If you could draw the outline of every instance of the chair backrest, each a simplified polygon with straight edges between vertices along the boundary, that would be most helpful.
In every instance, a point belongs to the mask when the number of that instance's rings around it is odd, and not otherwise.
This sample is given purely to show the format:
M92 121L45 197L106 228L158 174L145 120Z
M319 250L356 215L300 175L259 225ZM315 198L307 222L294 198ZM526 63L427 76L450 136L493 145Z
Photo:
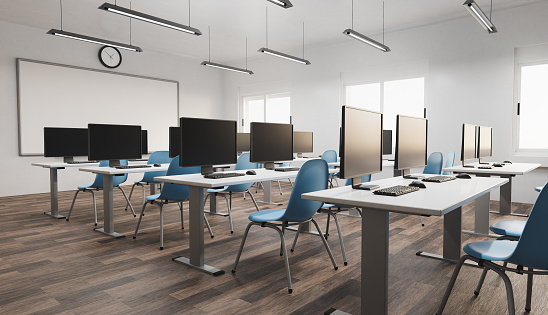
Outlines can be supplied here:
M290 197L284 214L280 221L297 222L301 222L309 219L323 206L323 202L301 199L301 194L327 189L328 175L328 169L327 162L321 159L314 159L304 163L300 169L295 180L292 192Z
M519 240L516 249L508 261L515 264L536 269L548 270L548 244L546 241L546 226L548 226L548 190L543 189L539 194L531 211L524 228L522 235Z
M180 185L168 183L164 183L162 187L161 195L157 198L161 200L178 201L185 201L189 199L189 187L184 185ZM170 163L169 167L167 171L166 176L178 175L191 174L196 174L201 172L201 167L179 167L179 156L175 156Z
M444 167L444 168L448 168L454 166L455 155L455 151L450 151L447 156L446 161ZM443 170L442 175L450 175L451 173L452 172L444 171Z
M337 162L337 152L334 150L327 150L322 154L321 159L329 163ZM330 169L334 169L336 167L332 166L329 166Z
M90 188L94 188L103 189L103 175L97 174L93 183ZM128 176L128 174L127 173L122 176L113 176L113 187L116 187L123 183L127 180ZM109 162L108 160L104 160L99 162L99 167L107 167L109 166ZM128 165L128 160L120 160L120 165Z
M423 173L424 174L441 174L442 167L443 163L443 156L441 152L434 152L428 157L427 164L424 168Z
M171 162L171 158L169 156L169 151L155 151L150 155L148 159L147 164L152 165L158 163L162 164L169 163ZM143 177L140 182L154 183L158 183L152 178L160 176L165 176L167 172L165 171L154 171L152 172L148 172L144 173Z
M363 183L370 182L371 180L371 174L367 175L361 176L361 182ZM348 180L347 178L345 185L348 186L352 184L352 180L350 177Z
M250 162L250 154L251 153L247 152L242 154L241 154L237 161L237 163L234 168L234 170L259 169L259 164ZM227 191L236 192L244 192L248 190L254 183L244 183L246 184L241 184L228 186Z

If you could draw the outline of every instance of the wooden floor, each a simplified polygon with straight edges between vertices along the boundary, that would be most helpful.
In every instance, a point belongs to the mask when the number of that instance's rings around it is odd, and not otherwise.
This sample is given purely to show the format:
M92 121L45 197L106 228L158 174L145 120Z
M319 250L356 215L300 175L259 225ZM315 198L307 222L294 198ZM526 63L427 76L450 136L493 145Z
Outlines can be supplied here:
M336 230L331 230L329 241L339 267L335 272L319 237L302 234L295 252L289 254L294 293L287 293L283 259L279 254L279 238L275 230L252 227L236 276L230 273L247 222L247 216L255 210L250 199L245 200L238 194L233 203L235 233L231 236L227 217L208 216L215 234L213 239L206 236L206 262L227 271L225 275L214 277L172 261L172 257L188 254L188 230L181 230L179 214L176 204L165 206L165 250L159 250L159 210L149 207L136 240L131 239L137 220L125 210L121 192L114 192L115 230L127 236L121 239L113 239L94 231L91 194L79 194L71 221L52 219L42 213L49 210L49 194L41 194L0 198L0 314L89 314L320 314L332 307L357 315L360 309L360 218L340 217L350 265L344 267ZM425 217L426 227L421 227L419 217L390 214L390 245L389 306L390 314L434 314L453 270L452 264L415 256L418 250L440 253L442 241L442 218ZM481 295L475 299L473 291L482 270L465 266L447 306L445 314L506 314L506 299L503 281L493 273L488 274ZM548 277L535 277L532 314L548 314ZM526 276L511 274L515 295L517 313L522 315L525 304ZM463 207L463 228L473 228L473 202ZM67 214L74 192L60 192L60 214ZM287 202L292 186L282 182L283 196L273 192L275 201ZM514 204L514 212L529 212L530 204ZM99 226L102 226L102 194L98 193ZM463 243L484 239L463 234ZM317 215L316 219L325 229L325 215ZM510 218L492 215L492 221ZM136 206L141 202L137 193L133 201ZM287 232L288 244L292 240L293 232ZM225 202L219 201L220 209L226 209ZM498 202L491 202L491 208L498 208ZM188 213L185 207L185 223L188 224ZM256 199L263 198L260 190ZM261 209L273 208L260 205Z

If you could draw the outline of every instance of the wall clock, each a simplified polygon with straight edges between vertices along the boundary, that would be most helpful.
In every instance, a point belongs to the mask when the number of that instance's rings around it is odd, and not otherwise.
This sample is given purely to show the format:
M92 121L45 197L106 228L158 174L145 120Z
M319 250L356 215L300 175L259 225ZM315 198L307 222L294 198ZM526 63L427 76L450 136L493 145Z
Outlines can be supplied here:
M121 64L122 60L122 56L120 52L117 48L110 46L104 46L99 50L99 54L98 54L100 62L106 67L111 69L116 68Z

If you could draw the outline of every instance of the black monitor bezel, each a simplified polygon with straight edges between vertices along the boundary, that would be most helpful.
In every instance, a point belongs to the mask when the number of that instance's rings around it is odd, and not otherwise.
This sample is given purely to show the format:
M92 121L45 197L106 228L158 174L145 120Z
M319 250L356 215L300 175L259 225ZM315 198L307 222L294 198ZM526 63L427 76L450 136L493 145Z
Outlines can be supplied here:
M133 125L111 124L103 124L93 123L88 125L88 160L107 160L111 161L137 159L142 159L142 151L141 147L142 143L141 138L142 133L141 132L142 129L140 125ZM118 156L117 157L109 156L108 158L105 156L96 156L97 154L96 152L92 153L95 155L92 155L91 144L92 146L91 139L93 126L107 126L124 127L128 127L139 128L139 138L140 136L139 143L140 147L139 148L139 154Z
M384 129L382 130L383 134L383 140L382 155L392 155L393 153L392 143L393 139L393 130L384 130ZM390 134L390 144L388 147L390 152L386 153L384 143L386 139L385 138L385 132Z
M493 149L493 128L488 126L477 126L477 139L476 156L477 158L481 158L492 157ZM488 128L490 131L490 140L489 155L482 156L480 153L481 149L481 130L485 128Z
M237 148L237 152L249 152L251 147L251 134L249 133L244 133L238 132L236 136L237 137L236 142ZM239 147L239 143L238 138L239 140L240 135L247 135L247 136L249 140L249 147L245 147L247 148L245 150L241 150L240 151L241 147Z
M292 161L293 159L293 131L294 127L293 124L276 123L258 122L251 122L250 125L250 162L255 163L269 163L273 162ZM256 124L275 125L287 125L291 126L291 156L289 159L289 154L287 159L265 160L263 160L255 159L254 142L254 134L253 130L255 125L258 125Z
M395 157L395 161L394 168L397 170L407 170L412 168L423 167L427 165L428 153L428 119L423 117L417 117L402 115L398 114L396 118L396 136ZM407 166L404 168L400 168L399 163L399 131L400 118L406 118L417 119L422 120L426 122L426 137L425 141L424 160L424 164L421 165Z
M181 131L180 127L169 127L169 156L170 158L174 158L181 155L181 138L180 140L181 135ZM175 148L172 146L177 144L174 143L178 143L179 151L177 154L173 155ZM177 138L172 140L172 135L176 135Z
M148 131L142 129L141 132L141 154L148 154Z
M88 156L88 138L87 134L88 130L87 128L82 128L60 127L44 127L43 134L44 156L45 157L64 157L68 158L78 156ZM69 153L77 153L75 154L49 154L48 150L46 148L47 144L46 133L46 129L49 130L65 130L68 132L72 133L76 130L83 132L85 129L86 137L85 135L86 146L85 144L86 149L85 154L79 154L84 152L78 152L74 151ZM67 152L69 151L68 149Z

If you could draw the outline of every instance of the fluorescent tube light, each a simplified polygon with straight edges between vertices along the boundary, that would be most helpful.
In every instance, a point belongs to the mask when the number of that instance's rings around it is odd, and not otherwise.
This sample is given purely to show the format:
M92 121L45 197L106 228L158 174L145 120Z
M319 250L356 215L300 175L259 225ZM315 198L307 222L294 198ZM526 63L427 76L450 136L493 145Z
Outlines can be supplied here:
M284 8L288 8L293 7L292 3L288 0L266 0L277 5Z
M249 74L254 74L252 71L245 69L238 68L220 64L207 61L204 61L200 64L203 65L220 69L233 71L235 72Z
M391 51L389 47L370 38L360 33L355 31L352 29L347 29L343 31L343 34L347 35L353 38L363 42L372 46L384 52L389 52Z
M308 60L300 58L283 53L266 48L260 48L258 51L262 53L268 54L274 56L289 60L303 64L308 65L312 64Z
M67 38L79 40L92 43L110 46L137 52L142 52L142 49L139 47L111 41L79 34L64 31L55 29L52 29L46 33L49 34Z
M198 29L194 28L167 20L143 13L122 7L108 3L105 3L99 7L99 9L133 18L154 24L162 26L176 30L181 31L198 36L203 34Z
M472 15L488 33L496 33L497 31L496 27L494 25L481 9L475 2L474 0L468 0L463 4L466 8Z

